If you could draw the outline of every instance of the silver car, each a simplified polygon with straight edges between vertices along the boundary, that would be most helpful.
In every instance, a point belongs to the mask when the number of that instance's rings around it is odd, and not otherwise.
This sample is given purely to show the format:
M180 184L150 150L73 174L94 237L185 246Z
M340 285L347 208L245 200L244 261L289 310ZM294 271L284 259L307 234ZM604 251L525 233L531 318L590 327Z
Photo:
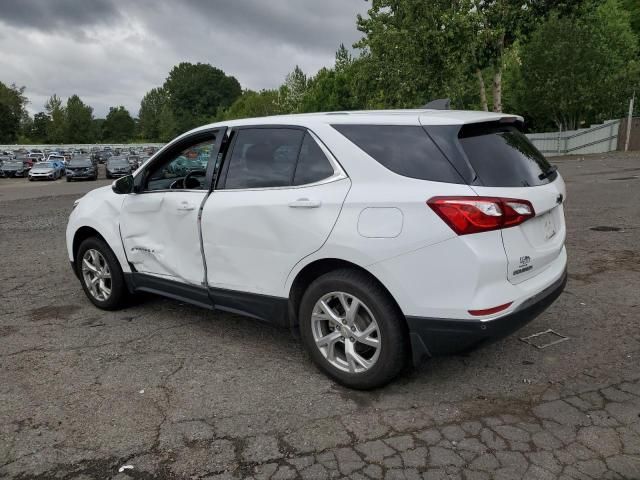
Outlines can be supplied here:
M61 178L62 174L60 169L56 168L55 164L51 162L39 162L33 166L28 175L29 181L40 179L49 180L55 180Z

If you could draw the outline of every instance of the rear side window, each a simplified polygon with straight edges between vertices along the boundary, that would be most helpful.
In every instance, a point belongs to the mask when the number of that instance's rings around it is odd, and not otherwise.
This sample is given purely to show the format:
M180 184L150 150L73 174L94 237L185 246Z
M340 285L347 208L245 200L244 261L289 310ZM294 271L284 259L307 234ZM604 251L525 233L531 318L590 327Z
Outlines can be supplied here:
M554 180L557 174L551 172L551 166L545 158L527 138L516 127L496 124L472 124L463 126L458 135L458 139L471 165L483 186L500 187L521 187L536 186L546 184Z
M429 137L422 127L418 126L374 125L333 125L334 128L374 159L388 169L402 176L423 180L452 183L463 183L462 179L458 173Z
M297 166L295 172L293 185L302 185L314 183L325 179L332 176L334 172L333 167L319 146L309 133L306 133L301 148Z
M224 189L266 188L275 187L290 186L292 181L298 156L303 138L304 132L298 129L276 128L252 128L239 130L237 136L229 163Z

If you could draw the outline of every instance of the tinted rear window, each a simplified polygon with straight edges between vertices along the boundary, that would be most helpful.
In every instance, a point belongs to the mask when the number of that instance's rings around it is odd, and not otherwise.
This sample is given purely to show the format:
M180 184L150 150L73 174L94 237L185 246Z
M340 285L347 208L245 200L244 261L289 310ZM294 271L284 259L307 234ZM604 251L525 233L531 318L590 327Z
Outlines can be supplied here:
M471 165L475 171L482 185L496 187L520 187L534 186L546 184L555 179L556 174L544 175L552 167L545 158L527 138L516 127L492 124L480 124L478 125L466 125L460 130L459 141Z
M451 183L464 183L461 177L429 137L422 127L418 126L374 125L333 125L333 127L382 165L397 174L417 179Z

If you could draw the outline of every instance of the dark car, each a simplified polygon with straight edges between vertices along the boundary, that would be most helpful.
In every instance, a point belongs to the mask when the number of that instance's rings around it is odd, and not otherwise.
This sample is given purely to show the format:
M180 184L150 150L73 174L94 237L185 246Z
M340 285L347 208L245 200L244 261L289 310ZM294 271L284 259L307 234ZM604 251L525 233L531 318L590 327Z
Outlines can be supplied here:
M140 165L140 158L139 156L134 154L130 154L127 158L132 170L136 170Z
M126 157L111 157L106 164L106 178L112 178L119 177L131 174L132 170L129 162Z
M112 156L113 155L111 151L107 150L104 150L97 152L96 158L98 162L103 164L107 162Z
M97 180L98 176L98 170L96 165L88 158L77 158L70 161L66 168L66 175L67 181L84 179Z
M21 159L14 159L8 156L0 157L0 177L10 178L13 177L25 177L29 170Z

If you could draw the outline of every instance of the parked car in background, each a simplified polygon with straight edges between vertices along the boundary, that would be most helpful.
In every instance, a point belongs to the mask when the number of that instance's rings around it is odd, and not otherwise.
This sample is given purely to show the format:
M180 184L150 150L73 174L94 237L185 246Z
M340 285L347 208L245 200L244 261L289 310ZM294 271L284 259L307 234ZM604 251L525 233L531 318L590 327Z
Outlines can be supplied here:
M7 158L7 159L0 161L0 176L5 178L20 177L25 177L29 170L26 166L22 159Z
M40 162L45 160L46 157L45 157L44 153L31 151L27 156L31 159L32 159L34 163Z
M99 163L104 164L113 156L112 151L104 149L106 150L99 151L97 157Z
M133 172L126 157L110 157L106 164L106 178L110 179L127 175L129 175Z
M27 171L31 169L35 163L33 159L30 157L26 156L23 154L17 157L17 158L21 160L25 166L27 170Z
M47 162L40 162L36 163L28 173L28 177L29 181L38 180L57 180L63 176L62 170L59 163L46 161Z
M131 154L127 156L127 159L132 170L133 171L137 170L141 164L139 163L140 157L136 155Z
M50 154L47 159L47 162L50 162L56 164L56 167L60 169L62 177L65 173L66 167L66 160L63 156L56 154L57 155Z
M86 179L95 181L98 177L98 167L88 158L73 158L66 167L66 180L68 181Z

